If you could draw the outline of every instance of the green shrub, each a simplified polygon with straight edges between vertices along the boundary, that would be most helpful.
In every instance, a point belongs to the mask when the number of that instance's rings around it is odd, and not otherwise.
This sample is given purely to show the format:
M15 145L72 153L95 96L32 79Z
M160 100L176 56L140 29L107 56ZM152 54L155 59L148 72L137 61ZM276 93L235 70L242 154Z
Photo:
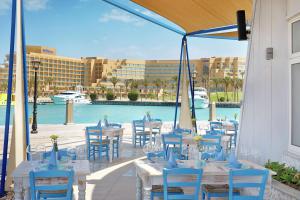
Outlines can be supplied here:
M131 91L128 93L128 97L130 101L137 101L139 96L139 93L136 91Z
M225 102L225 97L220 97L219 100L221 102Z
M265 167L277 173L273 177L274 179L289 186L294 188L298 190L300 190L300 173L296 168L287 166L283 163L276 162L272 162L268 161L265 165Z
M109 100L114 100L115 98L115 96L113 92L112 91L108 91L106 95L106 99Z
M91 101L95 101L97 98L97 94L95 93L91 93L90 96Z
M148 93L147 96L147 98L153 99L157 97L156 96L154 93Z

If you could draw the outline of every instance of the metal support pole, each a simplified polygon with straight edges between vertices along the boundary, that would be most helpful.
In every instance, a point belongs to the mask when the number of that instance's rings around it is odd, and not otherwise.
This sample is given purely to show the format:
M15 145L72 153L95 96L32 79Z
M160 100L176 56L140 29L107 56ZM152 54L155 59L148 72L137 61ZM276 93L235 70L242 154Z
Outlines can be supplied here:
M194 99L194 79L193 82L193 86L192 83L191 71L190 67L189 56L188 51L187 40L185 40L186 44L186 56L188 68L189 77L190 89L192 96L191 94L192 98L191 96L192 102L192 116L193 120L196 120L195 108ZM194 126L196 133L197 131L197 127L195 124L195 128Z
M37 128L37 94L38 96L37 91L37 68L33 69L35 70L35 74L34 78L35 76L34 85L34 97L33 112L33 118L32 129L31 133L33 134L37 134L38 133Z
M3 150L2 165L1 178L0 193L0 197L1 197L5 196L6 192L5 191L6 171L7 167L7 160L8 146L9 136L10 116L11 103L12 89L13 69L14 59L14 55L15 37L15 33L16 13L16 0L12 0L12 16L11 26L10 47L9 66L8 83L7 96L6 113L5 124L4 137Z
M176 128L177 116L179 101L179 95L180 87L181 75L182 61L183 51L184 43L185 35L182 40L181 47L180 60L179 67L178 78L177 87L176 100L175 115L173 129L175 129Z

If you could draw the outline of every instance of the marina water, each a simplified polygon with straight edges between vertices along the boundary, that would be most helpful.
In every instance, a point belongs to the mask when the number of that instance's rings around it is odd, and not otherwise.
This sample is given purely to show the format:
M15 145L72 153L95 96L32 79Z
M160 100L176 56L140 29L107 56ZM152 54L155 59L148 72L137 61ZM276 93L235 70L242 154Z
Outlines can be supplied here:
M129 123L136 119L142 119L146 112L150 112L151 116L154 118L159 118L165 121L174 121L175 107L173 106L144 106L122 105L86 105L80 104L82 105L74 105L74 123L97 123L101 119L102 121L106 115L110 122ZM38 124L62 124L65 122L65 118L66 106L64 105L47 104L45 105L38 105L38 114L37 116ZM240 108L217 108L217 118L228 119L233 119L236 114L240 114ZM196 109L196 114L197 120L208 120L209 116L209 108L205 109ZM5 114L6 106L0 106L0 125L4 125L5 121ZM29 104L29 117L32 116L32 104ZM13 111L11 113L13 116Z

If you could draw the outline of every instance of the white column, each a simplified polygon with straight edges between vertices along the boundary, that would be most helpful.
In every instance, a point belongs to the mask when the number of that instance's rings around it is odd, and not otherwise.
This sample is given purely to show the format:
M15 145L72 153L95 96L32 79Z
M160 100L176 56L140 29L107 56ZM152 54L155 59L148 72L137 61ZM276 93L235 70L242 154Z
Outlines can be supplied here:
M182 68L182 72L181 77L182 75L181 82L181 102L180 113L179 124L180 128L191 129L193 128L192 124L192 120L190 108L189 95L188 96L189 86L189 81L187 78L188 73L187 69L186 52L186 41L184 42L183 51L183 57Z
M12 132L10 149L8 162L7 175L6 186L6 190L10 190L9 189L12 183L12 179L11 175L14 170L20 163L26 159L26 139L25 116L25 109L24 90L23 67L23 62L22 39L22 12L21 8L22 0L17 0L16 3L16 53L15 62L16 66L15 68L16 72L15 85L15 103L14 112L13 127Z

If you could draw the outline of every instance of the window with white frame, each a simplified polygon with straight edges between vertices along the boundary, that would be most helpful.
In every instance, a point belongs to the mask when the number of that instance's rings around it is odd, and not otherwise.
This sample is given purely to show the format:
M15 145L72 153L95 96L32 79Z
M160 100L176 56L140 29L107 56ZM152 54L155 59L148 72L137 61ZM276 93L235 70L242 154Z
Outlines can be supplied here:
M291 120L289 150L300 154L300 16L294 18L289 21L289 49L290 55L289 59L290 67L290 93L291 107L290 112Z

